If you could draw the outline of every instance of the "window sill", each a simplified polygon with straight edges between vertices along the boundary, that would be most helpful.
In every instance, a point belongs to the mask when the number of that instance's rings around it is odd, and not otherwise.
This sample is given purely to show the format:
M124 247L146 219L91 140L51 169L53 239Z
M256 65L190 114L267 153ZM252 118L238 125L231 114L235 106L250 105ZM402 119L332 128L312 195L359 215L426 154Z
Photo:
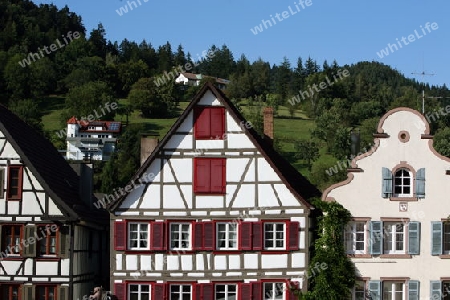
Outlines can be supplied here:
M373 256L370 254L347 254L347 257L352 258L370 258Z
M450 259L450 254L442 254L444 255L439 255L439 258L444 259Z
M40 261L59 261L60 259L59 257L55 256L40 256L35 258L37 259L35 260Z
M381 253L380 258L392 258L405 259L412 258L412 255L408 254L382 254Z
M392 201L418 201L418 198L416 197L390 197L388 198Z

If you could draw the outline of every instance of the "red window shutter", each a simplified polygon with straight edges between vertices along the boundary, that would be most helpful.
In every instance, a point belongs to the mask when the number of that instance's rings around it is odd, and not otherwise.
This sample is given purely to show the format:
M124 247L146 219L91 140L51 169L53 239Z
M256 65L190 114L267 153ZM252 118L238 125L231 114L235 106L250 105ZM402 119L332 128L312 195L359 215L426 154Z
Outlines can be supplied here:
M238 294L239 294L239 300L247 300L252 299L252 295L251 297L252 291L252 285L249 283L240 283L239 286L240 286L240 290Z
M126 250L127 246L127 238L126 240L127 235L126 222L124 221L115 221L114 226L114 246L115 250L122 251Z
M211 160L209 159L198 158L194 158L194 192L197 193L209 193L210 191L211 175Z
M260 222L253 222L252 227L252 236L253 246L253 250L262 250L263 248L263 223L259 221Z
M226 191L226 159L222 158L213 158L215 159L211 159L211 172L210 176L211 184L211 190L210 188L211 193L217 193L224 194Z
M298 250L299 248L299 222L289 222L287 223L288 233L288 249L286 250Z
M214 300L214 284L210 283L206 283L208 284L203 284L202 291L202 300Z
M200 222L196 222L198 223L194 223L194 250L203 250L203 224Z
M287 287L286 288L288 295L288 299L291 300L298 300L298 295L293 291L299 290L299 283L297 282L287 281L286 283Z
M214 234L215 230L214 223L212 222L203 222L203 238L204 236L203 246L204 250L213 250L215 249L214 240Z
M250 298L254 300L258 300L262 299L262 286L260 282L253 282L251 283L252 289L252 298Z
M211 111L210 107L206 107L198 106L194 108L194 134L196 139L209 139L211 136Z
M118 300L126 300L126 293L125 284L123 283L115 283L114 286L114 290L115 296L116 296Z
M154 283L153 286L152 299L160 299L162 300L166 299L166 285L161 283Z
M151 237L150 246L152 250L165 250L165 242L164 227L165 223L163 222L152 222L150 226L151 228Z
M252 250L252 222L241 222L239 225L239 232L240 242L239 249L242 250Z
M193 284L193 288L195 289L195 300L202 300L203 298L203 284Z
M213 107L215 108L211 108L211 137L214 139L223 139L225 131L225 108L219 107Z

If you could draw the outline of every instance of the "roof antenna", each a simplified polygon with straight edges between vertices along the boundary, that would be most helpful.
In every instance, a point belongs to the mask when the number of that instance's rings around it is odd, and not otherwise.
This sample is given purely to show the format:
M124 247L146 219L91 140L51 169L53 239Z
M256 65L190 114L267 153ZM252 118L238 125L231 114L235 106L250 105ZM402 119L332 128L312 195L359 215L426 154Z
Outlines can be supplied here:
M417 75L421 75L422 79L421 81L422 87L422 114L425 115L424 108L425 93L424 92L424 84L423 82L424 76L433 76L437 74L431 73L426 73L424 69L424 55L422 52L422 72L418 73L419 72L413 72L410 74Z

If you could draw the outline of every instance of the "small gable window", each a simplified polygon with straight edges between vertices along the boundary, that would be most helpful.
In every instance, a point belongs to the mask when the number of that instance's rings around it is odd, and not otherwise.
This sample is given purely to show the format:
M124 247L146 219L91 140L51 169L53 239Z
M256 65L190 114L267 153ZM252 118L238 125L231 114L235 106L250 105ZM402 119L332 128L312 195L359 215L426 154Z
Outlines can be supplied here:
M412 178L411 173L409 170L405 169L400 169L395 172L394 179L394 196L399 197L405 197L412 196Z
M23 171L23 167L21 166L11 165L8 169L8 173L7 194L7 200L21 200L22 198L22 187Z
M205 139L212 139L223 140L225 132L225 108L220 107L197 106L194 110L194 132L195 138L200 140Z
M194 158L194 175L193 182L194 192L198 194L225 194L226 190L226 158Z
M410 168L403 167L392 171L388 168L382 167L382 197L385 198L405 198L405 200L415 200L412 198L425 198L425 168L419 168L415 174ZM399 199L392 199L395 200Z

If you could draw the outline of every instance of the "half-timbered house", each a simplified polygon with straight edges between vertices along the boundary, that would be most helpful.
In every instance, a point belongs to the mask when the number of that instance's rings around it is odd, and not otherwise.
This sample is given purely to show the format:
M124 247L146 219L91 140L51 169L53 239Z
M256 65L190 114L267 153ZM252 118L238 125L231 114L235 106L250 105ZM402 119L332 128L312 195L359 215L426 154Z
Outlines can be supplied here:
M306 287L306 273L309 257L311 216L313 209L309 201L310 197L320 196L320 192L312 185L273 149L271 142L273 135L273 110L265 109L265 139L261 138L220 90L209 84L205 84L167 134L156 147L132 179L123 196L109 206L111 213L111 283L119 300L149 299L160 300L188 299L192 300L235 299L249 300L274 299L297 299L289 290L293 285L302 288Z
M69 300L82 299L94 287L94 283L100 283L108 269L108 262L105 258L108 252L108 215L92 208L92 183L90 179L92 169L85 165L76 165L72 168L49 142L6 108L0 105L0 279L0 300Z

